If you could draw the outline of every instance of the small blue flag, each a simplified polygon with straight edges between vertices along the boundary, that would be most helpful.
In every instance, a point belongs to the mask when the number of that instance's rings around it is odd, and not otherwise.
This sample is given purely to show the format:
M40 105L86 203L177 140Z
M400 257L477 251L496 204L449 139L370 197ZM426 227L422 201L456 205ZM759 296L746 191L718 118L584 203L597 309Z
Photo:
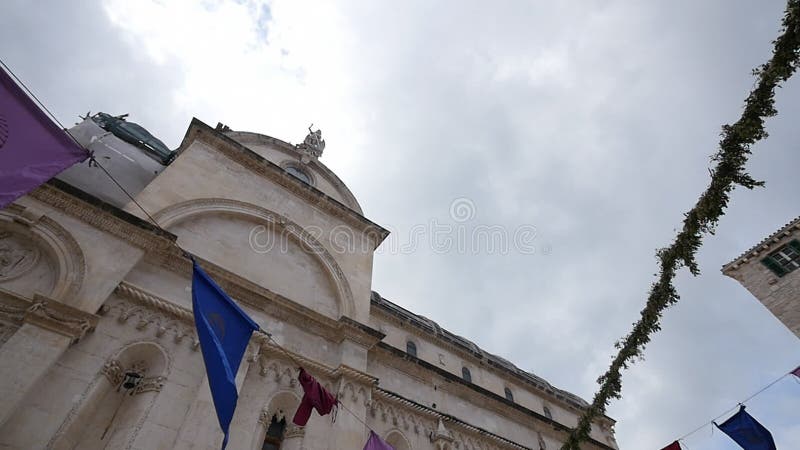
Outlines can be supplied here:
M738 412L720 425L714 424L722 431L737 443L745 450L776 450L776 446L770 432L755 419L745 411L745 406L741 405Z
M260 328L200 267L193 259L193 272L192 295L195 323L212 396L220 425L224 433L222 448L224 450L228 442L229 428L238 398L235 382L235 377L252 333Z

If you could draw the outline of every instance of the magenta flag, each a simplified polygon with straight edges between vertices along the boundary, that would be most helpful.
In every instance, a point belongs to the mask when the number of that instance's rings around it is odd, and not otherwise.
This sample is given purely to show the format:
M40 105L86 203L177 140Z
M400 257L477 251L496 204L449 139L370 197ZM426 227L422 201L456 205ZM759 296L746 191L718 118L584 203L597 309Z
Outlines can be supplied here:
M364 450L394 450L394 448L390 445L384 441L376 434L372 431L370 431L370 435L368 440L365 445Z
M19 197L23 196L70 166L87 158L88 152L72 140L68 134L53 123L41 109L21 89L0 66L0 209L4 208Z

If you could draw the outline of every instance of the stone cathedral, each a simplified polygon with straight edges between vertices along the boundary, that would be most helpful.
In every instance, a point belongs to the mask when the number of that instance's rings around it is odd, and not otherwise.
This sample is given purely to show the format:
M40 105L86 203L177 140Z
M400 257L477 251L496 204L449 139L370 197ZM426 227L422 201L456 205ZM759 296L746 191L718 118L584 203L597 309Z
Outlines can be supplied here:
M192 121L179 148L174 152L140 126L121 117L98 112L69 130L152 217L148 216L99 169L87 163L76 165L0 212L0 449L187 449L219 450L222 440L194 327L191 305L191 263L181 248L195 255L200 265L275 341L262 332L254 333L236 377L239 399L230 432L229 450L361 450L371 428L397 450L558 449L588 403L573 395L380 296L371 286L373 253L389 232L365 217L353 193L320 161L325 145L320 132L312 130L298 146L268 136ZM343 403L336 417L314 415L304 428L290 421L301 399L297 361ZM616 449L612 418L602 416L594 425L585 449Z

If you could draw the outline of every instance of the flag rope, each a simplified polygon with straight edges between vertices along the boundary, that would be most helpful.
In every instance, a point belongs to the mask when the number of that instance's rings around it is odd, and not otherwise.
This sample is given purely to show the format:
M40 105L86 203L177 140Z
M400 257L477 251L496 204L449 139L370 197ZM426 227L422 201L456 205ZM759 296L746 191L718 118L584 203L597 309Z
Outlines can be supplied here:
M72 140L81 148L87 151L90 160L90 164L93 163L99 167L124 194L136 205L159 230L165 231L158 223L110 173L94 156L92 151L82 145L47 107L32 91L10 68L0 57L0 64L16 81L27 93ZM188 254L186 251L178 246L178 248Z
M297 366L301 368L302 364L296 360L290 352L277 343L271 334L264 331L259 328L259 332L260 331L267 335L268 339L280 350ZM339 404L344 410L348 412L353 416L360 422L370 431L375 432L369 425L356 414L348 408L347 408L343 402L339 402ZM337 397L338 400L338 394Z
M709 421L706 422L675 440L679 442L696 433L706 427L712 424L717 420L733 411L737 408L765 391L782 380L787 376L793 373L789 372L782 375L759 390L745 399L739 402L732 407L726 410Z

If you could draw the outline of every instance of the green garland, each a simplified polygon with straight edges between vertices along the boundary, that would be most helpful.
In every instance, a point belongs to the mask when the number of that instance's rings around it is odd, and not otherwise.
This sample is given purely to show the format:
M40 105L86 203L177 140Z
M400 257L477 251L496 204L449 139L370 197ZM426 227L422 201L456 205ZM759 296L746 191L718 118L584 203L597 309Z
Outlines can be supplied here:
M763 182L757 181L745 172L745 165L751 153L750 147L757 141L768 137L764 127L764 119L778 114L773 105L775 89L796 71L800 57L800 0L788 0L782 23L782 34L775 42L771 60L752 72L758 79L757 85L747 98L742 116L734 125L723 125L719 150L711 159L717 164L711 172L711 180L707 189L700 197L696 204L685 216L682 229L669 247L661 249L656 253L660 264L660 273L656 282L652 284L645 308L641 312L641 317L627 336L614 345L619 351L605 374L598 378L600 388L561 450L579 450L579 444L589 439L590 425L597 416L603 414L612 400L621 398L622 379L621 372L638 358L643 358L643 351L652 334L660 330L660 319L665 309L679 301L679 296L672 282L678 269L686 266L695 277L700 272L694 255L702 244L703 235L712 234L729 201L730 194L736 185L751 189L757 186L763 186Z

